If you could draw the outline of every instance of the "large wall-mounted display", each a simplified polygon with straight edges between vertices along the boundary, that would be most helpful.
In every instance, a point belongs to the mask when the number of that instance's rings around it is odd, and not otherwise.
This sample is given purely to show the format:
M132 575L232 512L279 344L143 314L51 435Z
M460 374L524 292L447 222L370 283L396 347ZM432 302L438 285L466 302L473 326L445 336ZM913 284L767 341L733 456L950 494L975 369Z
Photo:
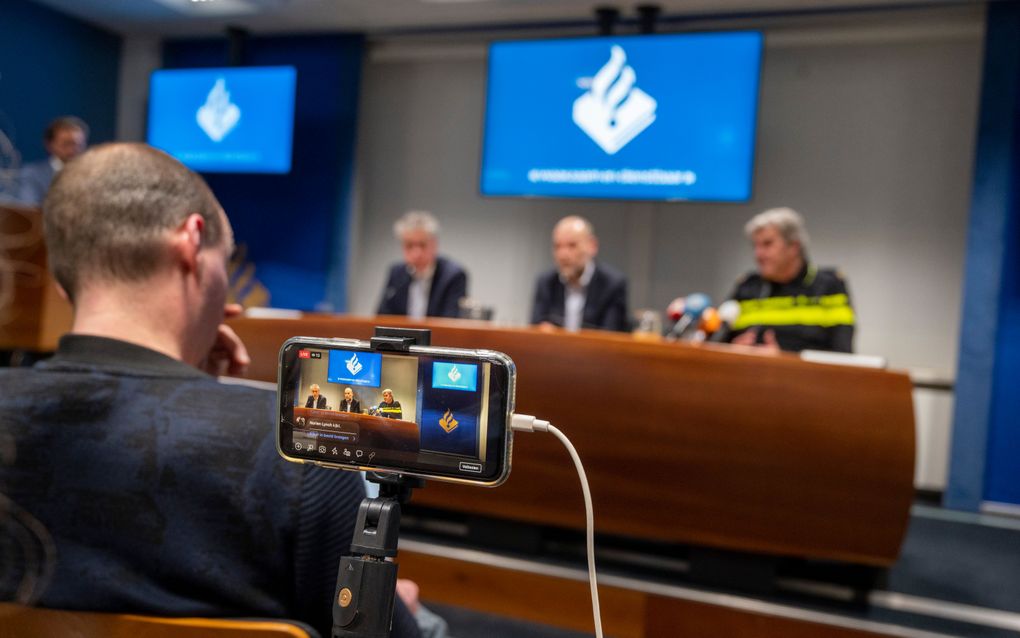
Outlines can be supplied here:
M493 43L490 53L481 189L484 195L608 198L658 200L747 201L751 195L756 122L763 36L758 31L697 34L585 38Z
M263 173L288 173L291 167L296 71L292 66L278 67L216 68L160 70L153 73L150 86L148 143L166 151L193 169L202 172Z

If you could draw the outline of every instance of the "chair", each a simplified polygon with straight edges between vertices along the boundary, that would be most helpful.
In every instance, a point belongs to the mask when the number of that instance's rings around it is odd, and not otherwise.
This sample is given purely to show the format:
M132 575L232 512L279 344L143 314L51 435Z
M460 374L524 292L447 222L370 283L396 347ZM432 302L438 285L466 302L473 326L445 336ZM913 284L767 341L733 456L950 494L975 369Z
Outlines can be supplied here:
M0 602L0 638L37 638L43 636L58 638L308 638L319 638L318 633L298 623L282 620L248 619L168 618L123 614L52 610Z

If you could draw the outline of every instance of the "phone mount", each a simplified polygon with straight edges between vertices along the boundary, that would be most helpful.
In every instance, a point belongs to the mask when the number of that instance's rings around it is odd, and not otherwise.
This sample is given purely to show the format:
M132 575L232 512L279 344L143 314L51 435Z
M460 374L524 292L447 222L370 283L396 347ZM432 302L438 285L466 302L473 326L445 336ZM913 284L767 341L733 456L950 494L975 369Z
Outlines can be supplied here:
M401 506L410 500L413 489L424 487L424 480L399 474L368 472L367 479L379 485L379 497L365 499L360 503L350 554L341 558L333 601L333 619L332 638L387 638L391 631L398 566L390 560L397 554ZM431 345L431 331L427 329L376 327L371 343L372 351L406 352L413 345Z

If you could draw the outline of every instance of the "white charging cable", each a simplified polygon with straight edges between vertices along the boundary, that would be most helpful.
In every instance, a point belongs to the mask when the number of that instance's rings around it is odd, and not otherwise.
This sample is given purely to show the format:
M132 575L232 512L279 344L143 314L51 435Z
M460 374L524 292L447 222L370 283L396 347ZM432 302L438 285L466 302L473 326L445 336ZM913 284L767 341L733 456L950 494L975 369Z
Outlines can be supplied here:
M596 638L602 638L603 634L597 584L594 549L594 528L593 505L587 477L580 458L576 450L565 434L548 422L529 415L515 414L512 417L512 430L520 432L547 432L552 434L565 446L575 465L581 484L584 499L586 514L586 536L588 569Z

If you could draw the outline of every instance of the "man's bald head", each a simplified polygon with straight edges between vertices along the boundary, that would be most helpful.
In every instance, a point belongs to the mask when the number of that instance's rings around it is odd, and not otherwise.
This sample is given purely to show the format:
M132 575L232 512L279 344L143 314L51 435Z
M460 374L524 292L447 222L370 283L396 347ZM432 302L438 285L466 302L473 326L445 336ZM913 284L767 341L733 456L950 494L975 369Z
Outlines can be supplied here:
M194 212L204 219L203 245L217 245L225 239L226 223L220 205L202 178L165 153L143 144L118 143L94 147L68 164L56 177L43 204L45 233L51 268L56 279L73 300L82 287L97 282L140 281L152 275L168 259L167 235Z
M574 283L579 279L588 263L598 254L598 241L591 223L583 217L577 216L569 216L560 220L554 228L552 236L553 244L553 253L557 268L561 276L568 281Z

